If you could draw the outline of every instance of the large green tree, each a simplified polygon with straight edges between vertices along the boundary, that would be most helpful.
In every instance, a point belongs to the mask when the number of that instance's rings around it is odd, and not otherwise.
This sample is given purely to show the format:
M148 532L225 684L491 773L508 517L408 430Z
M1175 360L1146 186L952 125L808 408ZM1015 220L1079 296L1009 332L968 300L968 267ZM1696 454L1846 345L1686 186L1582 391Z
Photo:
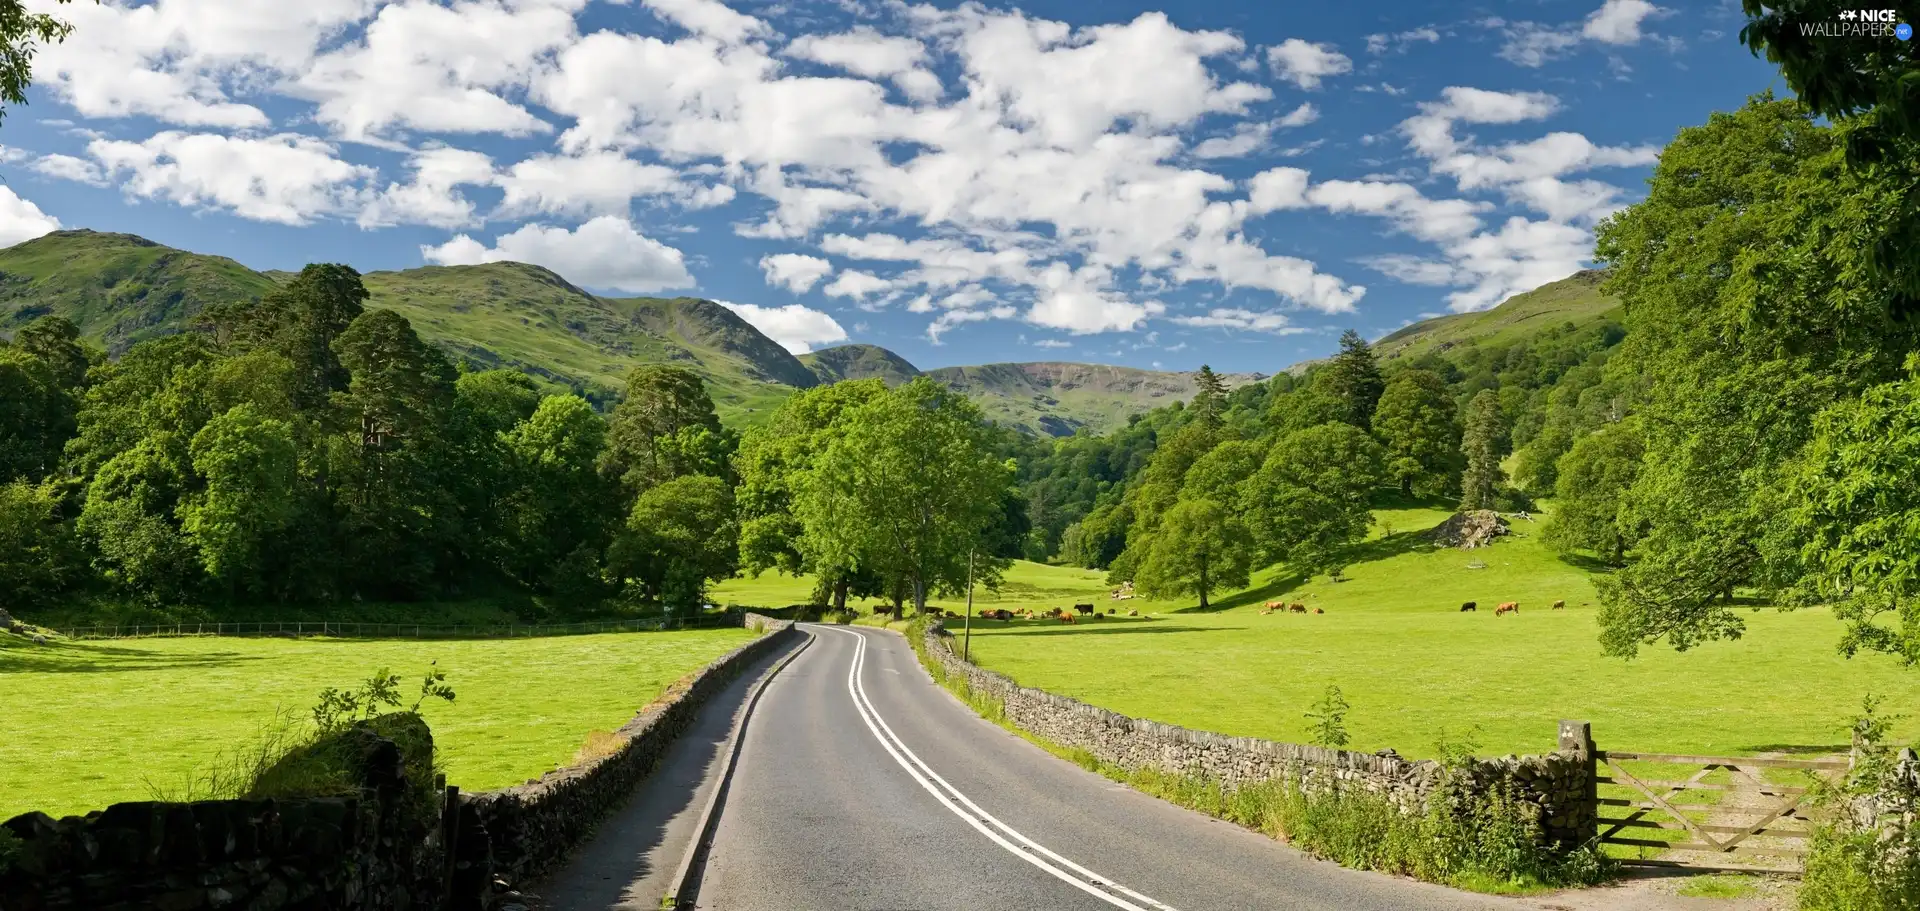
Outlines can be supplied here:
M1010 481L1011 466L994 458L988 431L976 405L927 378L918 378L850 411L801 484L795 510L805 531L802 549L827 565L868 567L886 580L889 588L911 599L916 612L923 612L930 589L957 590L965 585L970 554L979 578L994 579L1005 562L991 558L989 531L1001 514L1001 495Z
M1627 550L1635 544L1641 534L1630 516L1622 511L1623 500L1637 479L1645 452L1636 421L1608 425L1581 438L1558 462L1553 512L1545 536L1548 543L1564 553L1581 548L1593 550L1612 566L1623 566Z
M733 493L721 478L704 475L685 475L650 487L637 498L622 529L614 538L606 561L613 576L626 582L636 597L659 603L681 614L700 608L709 582L733 575L738 559Z
M292 424L269 416L253 404L240 404L209 421L194 437L191 444L193 467L203 484L179 505L182 533L197 549L207 574L239 590L257 592L263 587L262 568L271 561L269 550L289 545L280 538L298 517L298 460Z
M1364 430L1371 428L1373 415L1386 386L1372 349L1356 330L1348 329L1341 335L1339 352L1315 373L1313 387L1334 403L1337 419Z
M608 445L601 459L602 471L621 483L629 499L652 486L674 478L697 474L723 476L731 470L728 465L733 445L730 435L722 429L711 399L699 375L682 367L640 366L629 375L623 400L615 407L609 425Z
M15 481L0 485L0 600L14 613L51 604L84 579L84 560L70 525L63 518L60 498L52 485Z
M1461 510L1480 510L1497 508L1497 495L1505 480L1501 462L1507 440L1507 433L1498 395L1492 390L1480 390L1468 405L1461 443L1461 452L1465 466L1461 479L1462 494L1460 504Z
M1242 484L1241 498L1247 523L1268 560L1289 562L1308 575L1338 565L1340 548L1364 536L1371 522L1370 495L1384 480L1384 451L1371 437L1348 423L1334 422L1285 435L1275 442L1257 471Z
M1217 429L1223 421L1226 404L1226 391L1224 381L1204 363L1200 370L1194 375L1195 391L1190 407L1195 419Z
M1418 369L1401 372L1387 383L1371 422L1374 433L1386 449L1388 474L1400 484L1403 495L1437 495L1452 488L1460 468L1460 430L1456 421L1454 401L1443 379L1436 373Z
M537 591L577 595L592 591L598 572L598 555L606 548L617 502L615 485L597 471L596 462L606 439L606 423L585 400L571 394L545 397L530 416L502 436L511 464L511 485L499 507L508 538L502 564L515 579Z
M1217 501L1203 498L1178 501L1167 513L1149 545L1135 580L1143 595L1158 598L1198 595L1200 610L1207 610L1212 592L1247 586L1256 545L1238 514Z
M1664 639L1682 649L1707 639L1738 636L1745 626L1731 605L1735 587L1790 585L1798 566L1773 557L1794 550L1766 544L1781 506L1771 498L1786 468L1813 436L1815 414L1872 386L1897 379L1903 359L1920 344L1920 323L1902 317L1901 292L1872 268L1868 254L1905 202L1908 187L1881 174L1847 167L1837 129L1819 124L1803 104L1762 95L1737 112L1714 114L1706 125L1683 130L1661 155L1644 201L1611 217L1598 231L1597 257L1611 267L1605 287L1625 304L1629 333L1608 371L1641 383L1636 410L1647 453L1622 512L1646 531L1628 568L1601 581L1603 642L1610 652L1631 655L1641 644Z
M222 344L236 350L263 348L275 351L292 363L298 380L295 395L301 408L315 408L325 402L328 394L346 389L349 374L334 344L365 311L363 305L370 295L356 270L341 264L310 264L293 278L256 302L233 302L210 308L204 316Z

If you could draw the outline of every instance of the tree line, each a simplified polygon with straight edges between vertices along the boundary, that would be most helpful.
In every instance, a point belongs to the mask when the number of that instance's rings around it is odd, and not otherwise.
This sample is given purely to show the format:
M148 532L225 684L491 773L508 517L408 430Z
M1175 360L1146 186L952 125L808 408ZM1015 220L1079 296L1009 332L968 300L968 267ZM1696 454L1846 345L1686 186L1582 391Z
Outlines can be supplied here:
M984 579L1005 565L992 538L1008 515L1023 517L1007 464L993 457L994 435L970 404L927 381L890 391L876 383L843 384L794 397L769 427L742 439L720 424L699 376L668 365L635 369L617 406L604 416L576 395L543 395L528 376L509 370L463 371L392 311L369 309L359 274L342 265L313 265L259 301L209 308L196 331L146 341L111 362L59 316L42 316L0 345L0 599L17 610L93 594L150 606L409 601L511 591L577 604L611 599L684 611L702 603L709 585L740 567L744 525L747 565L814 569L838 588L923 604L928 591L957 584L969 549Z

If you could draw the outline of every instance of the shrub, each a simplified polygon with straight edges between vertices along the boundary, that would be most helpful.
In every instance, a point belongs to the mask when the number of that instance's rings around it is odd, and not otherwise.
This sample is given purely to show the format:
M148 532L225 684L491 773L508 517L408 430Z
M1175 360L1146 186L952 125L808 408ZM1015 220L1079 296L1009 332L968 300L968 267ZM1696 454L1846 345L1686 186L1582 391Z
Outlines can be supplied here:
M1856 760L1849 775L1835 786L1820 789L1813 800L1824 810L1824 822L1814 829L1797 902L1803 911L1909 911L1920 908L1920 832L1897 814L1876 825L1868 825L1852 812L1854 802L1869 797L1911 805L1920 798L1900 776L1894 751L1887 737L1897 717L1880 713L1881 699L1868 694L1852 726Z
M1311 743L1324 747L1337 749L1345 747L1351 741L1344 723L1350 705L1337 685L1329 683L1320 699L1316 701L1306 716L1311 722Z

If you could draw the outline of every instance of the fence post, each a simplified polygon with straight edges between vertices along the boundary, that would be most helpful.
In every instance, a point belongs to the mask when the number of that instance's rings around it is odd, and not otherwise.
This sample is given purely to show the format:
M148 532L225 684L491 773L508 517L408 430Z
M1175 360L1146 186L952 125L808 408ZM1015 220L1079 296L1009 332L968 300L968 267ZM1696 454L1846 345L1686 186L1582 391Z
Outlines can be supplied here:
M1582 721L1561 720L1558 727L1559 751L1574 753L1580 760L1584 777L1581 804L1578 809L1580 830L1598 834L1597 749L1591 736L1591 723Z

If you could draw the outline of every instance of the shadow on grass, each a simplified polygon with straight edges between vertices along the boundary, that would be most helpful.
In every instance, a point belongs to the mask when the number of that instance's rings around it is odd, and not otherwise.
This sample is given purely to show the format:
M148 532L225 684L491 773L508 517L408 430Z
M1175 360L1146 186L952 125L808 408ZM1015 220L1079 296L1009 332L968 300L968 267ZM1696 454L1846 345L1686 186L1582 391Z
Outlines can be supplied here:
M118 673L227 667L264 660L265 656L244 654L237 652L216 652L188 655L158 653L123 647L83 645L67 643L50 643L43 645L0 649L0 675L23 673Z

